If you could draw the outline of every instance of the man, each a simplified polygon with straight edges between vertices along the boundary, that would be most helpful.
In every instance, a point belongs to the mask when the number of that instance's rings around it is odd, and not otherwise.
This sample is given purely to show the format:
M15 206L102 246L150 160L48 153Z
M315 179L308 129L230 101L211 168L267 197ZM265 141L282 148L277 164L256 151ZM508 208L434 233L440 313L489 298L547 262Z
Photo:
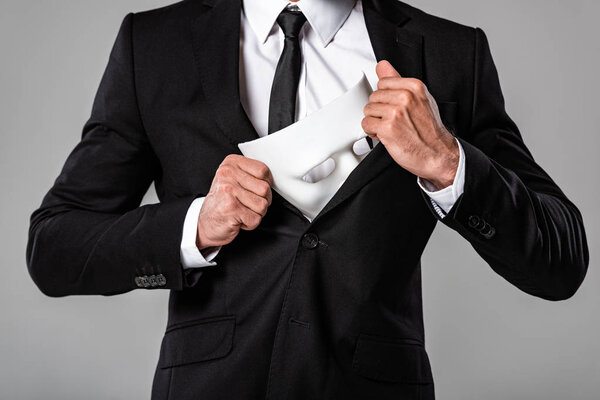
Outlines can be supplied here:
M550 300L567 299L575 293L587 271L588 252L581 214L531 156L507 112L484 31L441 19L394 0L297 1L297 10L285 1L233 0L189 0L156 10L125 17L82 137L39 209L32 216L27 255L30 274L42 291L51 296L78 294L119 294L138 288L170 288L169 317L153 385L153 399L365 399L434 399L433 381L424 343L419 258L438 220L464 237L497 273L525 292ZM363 128L371 140L372 149L322 211L311 221L271 189L272 176L265 164L240 156L237 144L271 133L316 110L348 89L362 70L376 88L364 110ZM143 195L153 180L161 203L138 207ZM306 180L318 180L329 172L321 165Z

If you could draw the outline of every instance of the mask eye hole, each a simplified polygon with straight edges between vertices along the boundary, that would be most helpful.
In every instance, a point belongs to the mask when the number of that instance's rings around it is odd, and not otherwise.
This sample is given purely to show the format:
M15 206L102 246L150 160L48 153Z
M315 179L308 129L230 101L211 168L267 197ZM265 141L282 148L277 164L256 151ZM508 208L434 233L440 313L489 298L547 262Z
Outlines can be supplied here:
M328 158L328 159L311 169L307 174L303 176L303 180L309 183L315 183L328 177L335 169L335 162L332 158Z
M369 152L371 149L368 142L366 138L362 138L354 143L353 146L353 150L354 152L357 156L361 156Z

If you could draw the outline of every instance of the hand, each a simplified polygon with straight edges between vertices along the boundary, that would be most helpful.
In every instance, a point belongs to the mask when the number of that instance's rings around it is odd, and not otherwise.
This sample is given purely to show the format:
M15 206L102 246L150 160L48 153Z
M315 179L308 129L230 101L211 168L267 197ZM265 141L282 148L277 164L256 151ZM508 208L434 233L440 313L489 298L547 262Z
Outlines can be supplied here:
M269 168L262 162L244 157L240 155L231 154L224 159L217 171L201 209L198 220L196 245L201 250L209 247L227 245L237 236L240 230L253 230L259 225L272 201L271 187L274 182Z
M388 61L380 61L375 68L379 78L378 89L372 93L364 110L365 117L362 121L362 126L366 134L372 138L377 139L383 144L390 155L398 164L410 172L429 181L439 189L452 185L458 165L460 154L457 142L441 121L437 104L423 83L419 79L402 78Z

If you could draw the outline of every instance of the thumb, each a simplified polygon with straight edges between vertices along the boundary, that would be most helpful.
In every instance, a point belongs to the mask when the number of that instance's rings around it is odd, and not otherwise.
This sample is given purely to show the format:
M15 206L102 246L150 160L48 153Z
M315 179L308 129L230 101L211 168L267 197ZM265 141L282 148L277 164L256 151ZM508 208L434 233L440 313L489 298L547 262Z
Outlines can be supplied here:
M400 77L400 75L394 68L387 60L383 60L379 62L378 62L376 66L376 72L379 79L391 77Z

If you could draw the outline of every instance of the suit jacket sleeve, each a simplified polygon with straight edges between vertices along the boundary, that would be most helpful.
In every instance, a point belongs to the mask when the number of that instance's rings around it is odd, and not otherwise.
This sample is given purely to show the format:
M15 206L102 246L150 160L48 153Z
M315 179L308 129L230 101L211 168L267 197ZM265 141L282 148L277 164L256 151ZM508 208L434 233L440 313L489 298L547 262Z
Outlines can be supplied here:
M493 269L507 280L525 292L545 299L556 300L566 299L575 293L586 274L589 257L582 217L578 209L565 195L542 168L537 164L523 142L517 126L506 113L496 68L493 61L485 33L481 29L475 28L475 61L473 103L470 129L459 139L466 155L464 191L442 222L458 232L469 241L477 252Z
M160 172L160 165L145 134L136 99L132 37L133 14L124 19L94 102L91 117L84 127L81 140L69 156L60 174L39 208L31 216L27 254L28 269L34 281L46 295L61 296L72 294L118 294L137 288L136 277L162 274L167 279L157 288L182 289L185 281L180 260L180 244L184 219L189 206L196 196L175 199L151 205L139 206L142 198L152 181Z

